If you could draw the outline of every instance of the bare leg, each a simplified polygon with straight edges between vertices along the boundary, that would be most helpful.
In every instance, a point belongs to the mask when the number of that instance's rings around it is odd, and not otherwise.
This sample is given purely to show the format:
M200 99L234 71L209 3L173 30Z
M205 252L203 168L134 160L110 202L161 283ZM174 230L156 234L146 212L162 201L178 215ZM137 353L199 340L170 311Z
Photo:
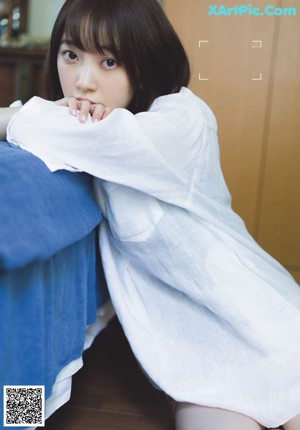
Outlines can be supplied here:
M295 417L287 422L287 423L283 425L284 430L299 430L300 428L300 414Z
M216 408L212 408L188 403L178 403L175 412L175 416L176 430L251 430L261 430L265 428L252 419L244 415L230 411Z

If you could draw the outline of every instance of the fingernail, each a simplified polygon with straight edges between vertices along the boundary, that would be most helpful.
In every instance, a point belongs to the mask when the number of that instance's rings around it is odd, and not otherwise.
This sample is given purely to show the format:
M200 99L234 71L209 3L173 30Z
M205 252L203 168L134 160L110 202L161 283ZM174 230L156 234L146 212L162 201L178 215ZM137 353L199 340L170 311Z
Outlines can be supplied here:
M83 116L82 114L80 118L81 122L86 122L87 118L87 117L84 113Z
M77 110L76 109L72 109L71 113L73 114L71 115L77 116Z

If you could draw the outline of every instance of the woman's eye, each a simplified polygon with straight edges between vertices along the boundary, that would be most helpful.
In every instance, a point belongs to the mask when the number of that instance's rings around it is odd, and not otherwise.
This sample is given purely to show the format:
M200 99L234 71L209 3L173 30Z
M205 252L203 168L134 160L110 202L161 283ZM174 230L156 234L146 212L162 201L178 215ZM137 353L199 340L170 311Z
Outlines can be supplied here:
M78 57L77 56L75 52L68 50L67 50L63 52L63 55L66 60L69 61L73 62L73 61L77 60Z
M102 64L105 69L112 69L116 67L117 65L117 64L116 60L112 59L107 59L103 61Z

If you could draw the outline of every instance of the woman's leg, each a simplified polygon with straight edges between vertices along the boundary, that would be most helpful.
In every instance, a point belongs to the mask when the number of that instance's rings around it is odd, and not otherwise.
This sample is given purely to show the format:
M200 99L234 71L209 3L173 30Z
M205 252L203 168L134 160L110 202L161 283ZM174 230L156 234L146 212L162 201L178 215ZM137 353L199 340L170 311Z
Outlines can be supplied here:
M283 425L284 430L299 430L300 428L300 414L295 417L287 422L287 423Z
M206 407L194 404L186 403L178 403L175 412L175 416L176 430L262 430L264 427L258 424L257 422L250 418L241 414L226 410L215 408Z

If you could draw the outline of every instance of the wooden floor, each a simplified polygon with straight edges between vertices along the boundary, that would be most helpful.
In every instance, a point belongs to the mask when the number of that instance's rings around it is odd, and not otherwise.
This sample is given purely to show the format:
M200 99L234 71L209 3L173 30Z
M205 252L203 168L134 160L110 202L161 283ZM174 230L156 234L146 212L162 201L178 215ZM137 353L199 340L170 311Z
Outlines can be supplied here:
M84 353L84 366L73 378L73 384L71 400L46 421L46 430L173 430L174 426L171 409L163 394L153 388L141 371L134 358L118 322L114 319L104 331L98 335L91 348Z

